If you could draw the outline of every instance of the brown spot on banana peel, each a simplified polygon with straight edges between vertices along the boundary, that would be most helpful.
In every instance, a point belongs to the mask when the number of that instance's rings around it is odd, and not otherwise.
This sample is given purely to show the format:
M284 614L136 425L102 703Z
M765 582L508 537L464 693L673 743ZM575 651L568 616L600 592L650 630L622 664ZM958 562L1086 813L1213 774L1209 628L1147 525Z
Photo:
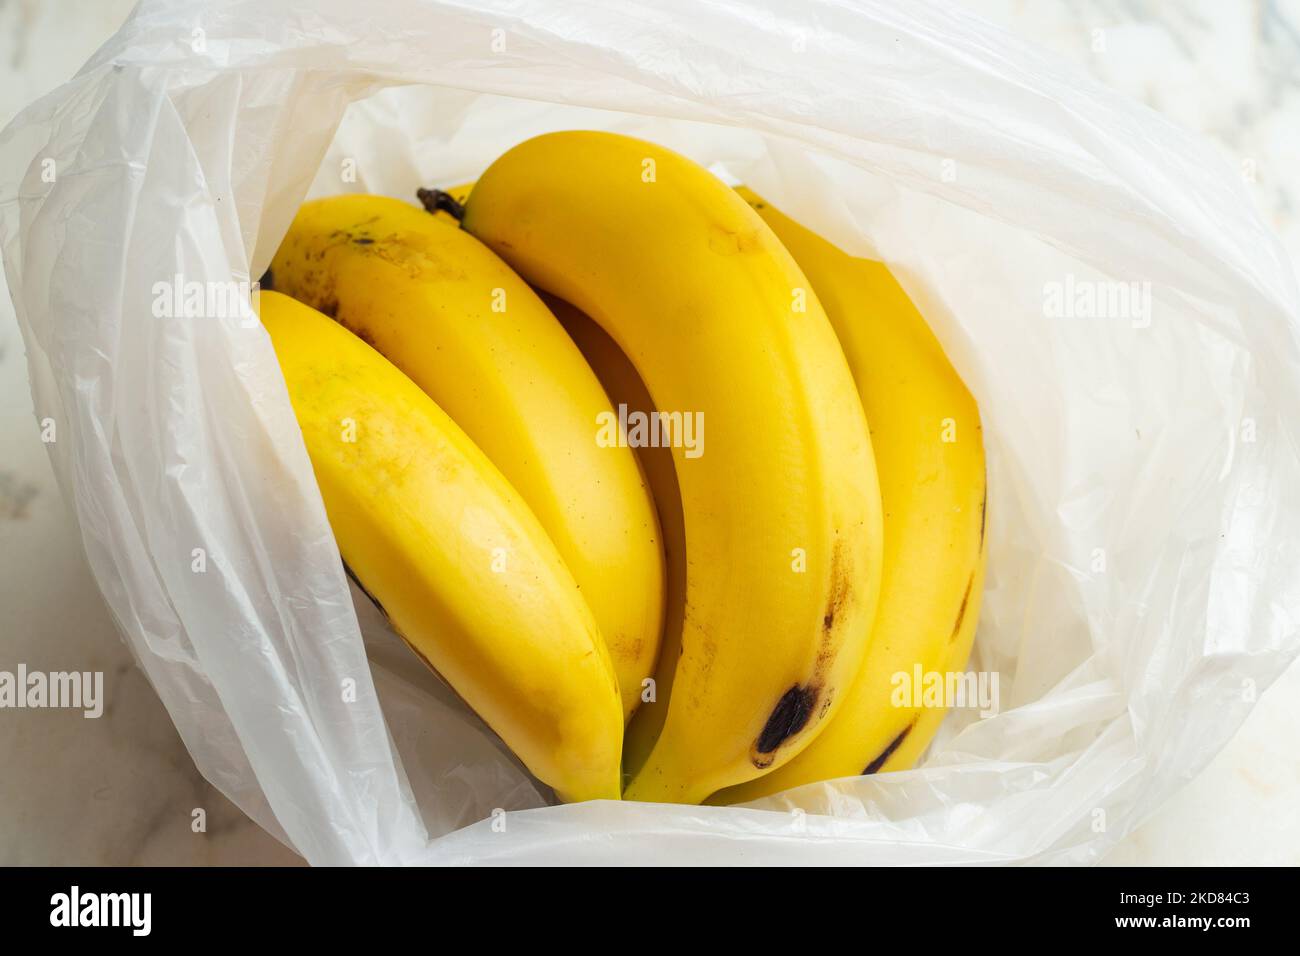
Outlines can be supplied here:
M829 594L822 621L823 637L823 645L828 643L838 613L848 604L852 590L852 581L851 572L847 565L843 540L836 539L832 555Z
M963 596L954 626L950 635L950 642L956 640L961 628L968 605L976 573L972 571ZM980 521L979 540L977 550L977 555L982 555L984 551L987 508L987 472L986 470L984 490L980 507L981 516Z
M852 599L854 584L843 541L837 538L832 552L829 595L823 616L819 647L812 678L807 684L790 687L776 704L754 746L751 762L757 769L765 769L773 763L775 753L784 743L804 730L815 713L818 722L828 714L834 695L834 688L823 687L824 675L834 660L837 649L833 636L837 618Z
M830 688L824 693L817 717L818 720L825 718L829 711L834 697L834 688Z
M953 628L950 635L950 642L956 639L960 631L969 602L974 581L974 571L968 579L968 580Z
M760 230L751 228L736 230L730 229L719 223L711 223L708 228L708 245L711 252L725 256L750 254L762 249Z
M872 775L878 772L889 758L896 752L915 725L915 718L904 730L887 745L885 749L864 768L861 775Z
M986 473L984 489L980 507L981 513L979 536L979 553L983 553L983 549L985 538L988 490L987 485L987 475Z
M331 298L321 301L315 306L317 310L331 319L337 321L337 316L339 303L336 297Z
M361 326L356 325L348 320L347 316L338 314L338 303L334 302L334 311L325 313L372 348L378 348L373 335L369 330Z
M801 731L808 723L820 694L820 687L803 687L796 685L785 692L771 713L755 744L755 752L751 759L755 767L764 769L771 765L775 751L787 740Z

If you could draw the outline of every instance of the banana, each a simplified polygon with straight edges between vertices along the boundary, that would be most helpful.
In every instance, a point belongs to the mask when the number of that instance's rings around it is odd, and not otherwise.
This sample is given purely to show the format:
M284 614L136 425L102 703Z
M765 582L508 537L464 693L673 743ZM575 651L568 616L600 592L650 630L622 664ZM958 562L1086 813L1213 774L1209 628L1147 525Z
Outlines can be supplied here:
M567 801L619 798L622 720L617 679L591 612L551 540L517 492L456 424L434 402L381 355L333 321L289 297L266 291L260 297L261 319L271 338L340 552L364 589L382 606L397 632L451 685L536 776Z
M670 443L681 496L686 542L686 600L680 652L664 727L650 755L626 787L625 799L697 803L713 792L769 772L805 748L833 714L863 655L878 593L881 557L880 499L865 418L833 331L796 263L747 204L706 170L673 152L632 138L597 131L541 135L511 149L487 168L468 198L462 223L533 284L574 304L609 332L644 380L671 435L660 426L657 441Z
M300 209L271 265L274 287L330 315L385 355L440 405L514 485L552 538L591 607L615 664L627 718L639 702L642 681L653 672L662 628L664 576L662 549L654 507L634 453L626 447L600 447L598 416L609 411L610 402L583 357L536 294L484 245L455 226L401 201L381 196L343 195L307 203Z
M663 728L680 650L686 589L685 536L681 501L670 448L649 446L636 449L658 513L663 540L666 570L666 604L664 630L654 677L654 694L650 697L643 691L641 704L628 727L624 737L623 764L625 777L633 775L643 766ZM569 303L543 292L542 297L567 331L597 375L613 403L644 414L655 413L653 401L633 365L610 336L589 317Z
M848 359L871 429L885 515L884 573L873 641L841 708L820 735L792 761L769 775L718 794L710 802L741 803L807 783L858 774L907 769L919 758L947 712L941 707L892 706L894 675L964 670L974 639L985 571L986 483L985 456L978 407L915 306L883 263L850 257L743 188L737 191L755 208L800 264L823 304Z

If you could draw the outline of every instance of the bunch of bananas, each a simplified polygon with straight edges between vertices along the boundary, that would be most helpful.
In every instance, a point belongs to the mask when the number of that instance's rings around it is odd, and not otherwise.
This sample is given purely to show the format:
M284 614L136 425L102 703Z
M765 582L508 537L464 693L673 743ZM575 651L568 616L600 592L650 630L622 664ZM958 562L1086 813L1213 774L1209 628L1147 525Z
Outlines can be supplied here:
M601 132L561 132L530 139L501 156L471 187L421 193L425 208L378 196L344 195L304 204L274 259L261 306L345 566L398 632L559 798L738 803L809 782L912 766L945 713L892 699L894 675L965 668L978 616L985 554L985 470L978 409L921 317L884 265L848 256L743 189L734 190L688 159L648 142Z

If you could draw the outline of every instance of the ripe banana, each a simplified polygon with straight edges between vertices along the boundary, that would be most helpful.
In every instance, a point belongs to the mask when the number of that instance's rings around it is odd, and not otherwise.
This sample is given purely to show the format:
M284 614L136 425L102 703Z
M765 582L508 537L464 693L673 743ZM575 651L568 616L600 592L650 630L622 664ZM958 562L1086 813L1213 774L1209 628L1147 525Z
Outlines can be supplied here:
M511 149L488 168L469 195L462 224L535 285L571 302L606 329L632 361L670 426L674 463L681 495L687 550L686 606L680 653L663 733L624 793L630 799L696 803L720 788L749 780L781 765L809 743L838 705L862 657L878 594L881 556L880 500L865 418L833 331L795 262L747 204L706 170L669 150L631 138L597 131L541 135Z
M424 393L372 348L325 316L286 296L267 291L260 296L261 320L271 337L341 554L361 584L384 609L397 632L462 696L535 775L566 801L619 798L622 721L616 676L592 615L554 545L518 493L456 424Z
M664 545L666 573L666 598L664 631L654 675L653 697L643 691L641 704L626 730L623 749L624 777L633 776L644 764L660 734L666 718L675 670L678 662L685 605L686 579L686 550L682 506L670 448L649 446L636 449L656 506ZM644 414L656 413L653 401L633 365L606 331L571 304L543 292L542 297L567 331L597 375L613 403Z
M634 453L629 448L598 445L598 416L611 408L599 382L563 329L534 292L482 243L454 226L402 201L380 196L343 195L307 203L300 209L272 263L273 287L330 315L386 356L439 404L504 474L536 514L570 568L594 614L618 673L626 719L639 702L642 681L653 672L662 628L664 573L661 545L654 507Z
M939 707L892 706L893 678L900 673L911 679L918 664L924 674L963 671L974 639L984 577L986 489L985 456L978 408L921 315L883 263L850 257L743 188L737 191L756 209L800 264L825 308L847 356L871 429L885 515L884 573L873 641L841 708L820 735L791 762L767 776L722 792L709 802L741 803L807 783L858 774L907 769L920 757L947 711Z

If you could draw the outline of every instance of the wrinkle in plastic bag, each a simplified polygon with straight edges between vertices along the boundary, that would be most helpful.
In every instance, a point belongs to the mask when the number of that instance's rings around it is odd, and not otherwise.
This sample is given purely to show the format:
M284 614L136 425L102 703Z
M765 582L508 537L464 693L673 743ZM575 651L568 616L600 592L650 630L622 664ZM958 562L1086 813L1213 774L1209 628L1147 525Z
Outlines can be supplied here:
M27 109L0 136L0 226L5 267L27 349L35 407L59 429L49 451L101 591L202 773L248 813L313 863L508 862L1058 863L1092 861L1208 762L1299 648L1300 357L1295 276L1234 175L1190 135L975 19L941 5L832 2L475 3L404 0L209 3L147 0L74 80ZM261 274L304 196L362 189L410 199L417 185L463 182L527 134L576 126L616 129L659 141L750 185L848 250L887 260L934 327L981 405L990 471L990 561L973 669L1000 675L999 713L952 712L922 765L913 771L812 785L738 809L605 803L559 806L349 590L269 342L255 320L158 318L151 310L157 281L242 282ZM1045 317L1046 283L1148 283L1151 307L1143 322Z

